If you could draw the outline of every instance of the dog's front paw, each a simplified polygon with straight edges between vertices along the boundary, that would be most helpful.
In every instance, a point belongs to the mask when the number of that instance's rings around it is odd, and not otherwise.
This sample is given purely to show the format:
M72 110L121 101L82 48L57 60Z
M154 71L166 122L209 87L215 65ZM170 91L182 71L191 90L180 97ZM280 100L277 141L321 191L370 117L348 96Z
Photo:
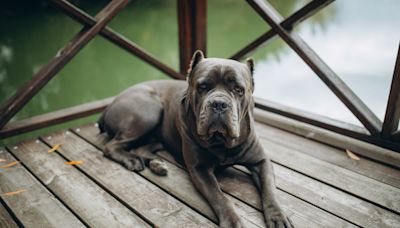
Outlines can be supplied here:
M292 228L294 227L291 222L290 220L279 207L275 206L267 210L266 214L265 215L266 220L267 228L277 228L279 227Z
M166 176L168 172L167 167L167 166L166 162L160 159L154 159L149 162L149 167L152 172L158 175L162 176Z
M128 159L124 159L123 161L123 164L128 170L135 171L139 172L144 170L144 165L142 161L140 159L136 158L132 158Z
M220 220L219 225L221 228L243 228L245 227L242 222L240 218L236 215L234 216L229 217L231 218L222 219Z

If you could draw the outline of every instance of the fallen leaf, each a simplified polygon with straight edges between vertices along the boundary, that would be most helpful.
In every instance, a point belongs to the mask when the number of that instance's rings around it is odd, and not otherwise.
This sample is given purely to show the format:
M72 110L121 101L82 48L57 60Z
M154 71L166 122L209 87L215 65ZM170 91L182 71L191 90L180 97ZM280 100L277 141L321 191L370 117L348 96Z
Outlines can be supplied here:
M3 159L0 159L0 162L5 162L7 160Z
M83 162L83 160L75 160L77 161L73 161L65 162L65 164L72 165L76 165L84 163Z
M25 189L21 189L16 191L10 192L9 192L1 194L1 196L10 196L22 193L23 192L28 191Z
M0 166L0 168L8 168L18 164L19 163L21 163L19 161L16 161L9 163L2 166Z
M349 157L354 160L360 160L360 158L355 154L349 150L347 148L346 152Z
M61 145L62 144L56 144L55 146L48 150L48 154L49 153L55 152L54 151L59 149Z

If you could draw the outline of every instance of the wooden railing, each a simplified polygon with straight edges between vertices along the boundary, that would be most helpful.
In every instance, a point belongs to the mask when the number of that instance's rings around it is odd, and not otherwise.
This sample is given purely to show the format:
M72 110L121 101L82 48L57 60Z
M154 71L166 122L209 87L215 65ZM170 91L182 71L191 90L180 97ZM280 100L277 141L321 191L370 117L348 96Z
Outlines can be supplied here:
M136 56L171 77L177 79L185 79L186 72L193 52L198 49L206 51L206 40L207 22L206 18L207 0L177 0L179 40L180 73L169 67L128 39L105 25L126 6L129 0L113 0L93 18L66 0L53 0L65 13L83 25L82 30L68 43L29 81L10 98L0 109L0 138L4 138L78 118L100 112L113 100L111 98L53 112L11 123L7 122L44 86L93 38L99 34L113 43ZM400 132L397 130L400 116L400 46L392 82L385 118L383 124L377 117L363 102L311 48L296 34L292 31L294 26L318 12L334 1L332 0L313 0L287 18L285 20L266 0L246 0L249 4L266 22L272 28L229 58L240 60L250 55L255 50L268 42L275 36L281 37L305 62L346 106L365 127L360 127L341 122L300 110L295 109L258 98L256 100L256 107L348 136L400 152Z

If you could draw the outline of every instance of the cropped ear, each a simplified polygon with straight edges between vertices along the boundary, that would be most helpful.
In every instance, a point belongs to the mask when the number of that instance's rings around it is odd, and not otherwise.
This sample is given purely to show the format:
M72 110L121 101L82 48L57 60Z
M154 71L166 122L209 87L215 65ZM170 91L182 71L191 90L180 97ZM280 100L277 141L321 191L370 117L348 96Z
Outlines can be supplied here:
M198 63L204 59L204 55L202 51L200 50L196 50L194 53L189 67L187 76L189 76L194 69Z
M251 81L253 88L253 92L254 90L254 60L252 58L248 58L246 61L246 64L250 71L251 75Z

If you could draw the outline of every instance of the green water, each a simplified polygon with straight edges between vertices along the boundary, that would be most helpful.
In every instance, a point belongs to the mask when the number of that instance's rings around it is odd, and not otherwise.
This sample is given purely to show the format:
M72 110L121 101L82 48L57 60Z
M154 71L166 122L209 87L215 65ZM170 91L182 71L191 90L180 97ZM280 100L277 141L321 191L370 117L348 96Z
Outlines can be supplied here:
M28 103L12 120L17 120L115 95L124 89L136 83L147 80L168 78L167 76L98 35ZM4 4L0 10L0 103L4 103L20 87L27 81L81 29L81 25L65 15L49 1L20 1ZM368 11L376 10L376 1L348 0L336 2L305 22L296 29L303 37L334 69L339 71L342 78L356 91L365 102L382 118L386 101L400 34L395 22L400 22L400 16L391 16L384 10L400 9L399 1L393 0L382 1L383 12L377 15L383 18L381 23L385 25L384 31L390 31L395 35L391 37L387 50L392 50L387 58L375 60L380 67L367 76L363 72L371 66L362 63L350 67L350 72L342 72L340 62L330 55L335 52L323 48L335 46L334 40L337 28L348 28L348 32L344 34L343 43L353 43L351 29L362 27L366 32L374 19L367 15ZM280 39L275 39L252 55L256 62L256 95L289 105L305 109L346 121L358 123L317 78ZM132 2L108 25L139 45L176 71L179 66L176 0L138 0ZM207 41L208 55L215 57L228 57L269 29L265 22L251 9L245 1L235 0L208 0L208 28ZM285 18L309 1L303 0L275 0L271 2ZM92 15L96 14L108 1L71 1ZM22 137L32 137L51 130L64 128L95 120L97 116L84 119L28 134ZM368 91L372 88L379 94L371 97ZM359 14L359 8L365 7L366 14ZM311 78L306 84L302 76ZM322 41L327 41L327 45L318 45ZM349 17L348 11L353 12L353 18ZM381 35L373 41L379 43ZM359 2L365 3L358 7ZM299 84L304 84L301 90Z

